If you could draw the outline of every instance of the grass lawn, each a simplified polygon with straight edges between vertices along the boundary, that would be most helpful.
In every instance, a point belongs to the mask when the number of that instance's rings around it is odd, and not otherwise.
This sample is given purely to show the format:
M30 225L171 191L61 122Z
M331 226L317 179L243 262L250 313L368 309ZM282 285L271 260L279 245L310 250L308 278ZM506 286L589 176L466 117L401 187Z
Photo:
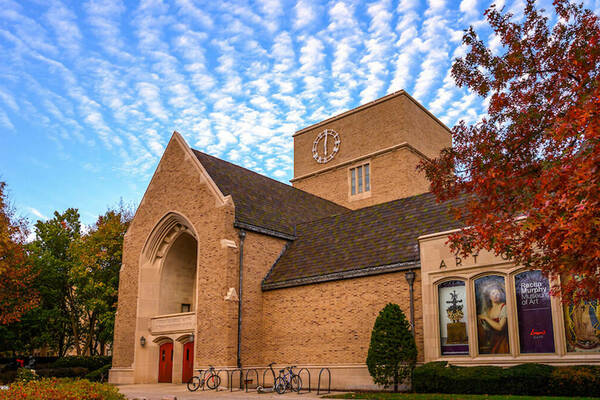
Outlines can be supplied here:
M326 398L347 399L360 399L383 400L568 400L590 400L599 398L585 397L562 397L540 396L523 396L501 395L472 395L450 394L423 394L401 393L346 393L346 394L326 396Z

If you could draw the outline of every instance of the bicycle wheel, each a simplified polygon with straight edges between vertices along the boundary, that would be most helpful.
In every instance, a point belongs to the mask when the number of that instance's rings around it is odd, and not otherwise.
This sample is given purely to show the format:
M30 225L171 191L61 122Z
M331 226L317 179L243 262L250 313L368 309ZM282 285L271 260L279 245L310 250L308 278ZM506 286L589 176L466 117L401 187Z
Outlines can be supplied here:
M207 378L206 384L209 389L213 390L219 387L220 385L221 380L219 376L215 374L213 374Z
M187 389L192 392L197 390L201 385L201 381L199 377L197 376L193 376L188 380L187 385Z
M286 389L286 384L283 378L281 377L277 377L275 381L274 386L275 391L279 394L281 394L285 393Z
M293 375L291 379L291 390L299 393L302 387L302 383L301 379L299 375Z

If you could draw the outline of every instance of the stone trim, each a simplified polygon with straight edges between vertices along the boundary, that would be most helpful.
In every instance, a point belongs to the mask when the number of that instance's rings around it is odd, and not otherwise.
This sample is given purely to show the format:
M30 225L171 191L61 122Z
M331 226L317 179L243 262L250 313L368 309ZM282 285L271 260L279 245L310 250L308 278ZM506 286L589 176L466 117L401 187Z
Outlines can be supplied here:
M451 130L440 120L415 99L404 90L400 90L383 97L359 106L355 108L332 117L299 130L292 135L294 137L301 134L334 121L384 102L399 96L404 95L434 120L451 134Z
M362 268L346 271L289 280L280 282L269 283L267 284L263 282L261 286L263 291L274 290L284 288L307 285L332 281L342 280L381 274L396 272L420 268L420 263L418 259L414 261L397 263L386 265Z

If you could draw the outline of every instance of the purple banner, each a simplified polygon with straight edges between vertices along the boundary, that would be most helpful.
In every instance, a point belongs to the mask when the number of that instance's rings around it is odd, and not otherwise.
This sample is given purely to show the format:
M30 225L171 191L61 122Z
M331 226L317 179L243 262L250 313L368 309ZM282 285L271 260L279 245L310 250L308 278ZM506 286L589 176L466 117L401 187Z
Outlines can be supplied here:
M548 279L542 275L541 271L536 270L534 271L526 271L515 276L515 283L518 319L520 343L520 349L521 353L555 353L551 306Z

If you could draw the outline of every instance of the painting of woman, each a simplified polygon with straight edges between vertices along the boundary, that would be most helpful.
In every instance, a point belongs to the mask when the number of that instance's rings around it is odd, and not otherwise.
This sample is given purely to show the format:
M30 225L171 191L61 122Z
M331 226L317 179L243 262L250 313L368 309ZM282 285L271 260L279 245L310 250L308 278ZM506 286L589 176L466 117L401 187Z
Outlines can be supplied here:
M509 352L506 299L504 282L504 278L499 276L486 276L475 281L475 287L477 299L477 314L479 345L479 350L480 354L505 354Z

